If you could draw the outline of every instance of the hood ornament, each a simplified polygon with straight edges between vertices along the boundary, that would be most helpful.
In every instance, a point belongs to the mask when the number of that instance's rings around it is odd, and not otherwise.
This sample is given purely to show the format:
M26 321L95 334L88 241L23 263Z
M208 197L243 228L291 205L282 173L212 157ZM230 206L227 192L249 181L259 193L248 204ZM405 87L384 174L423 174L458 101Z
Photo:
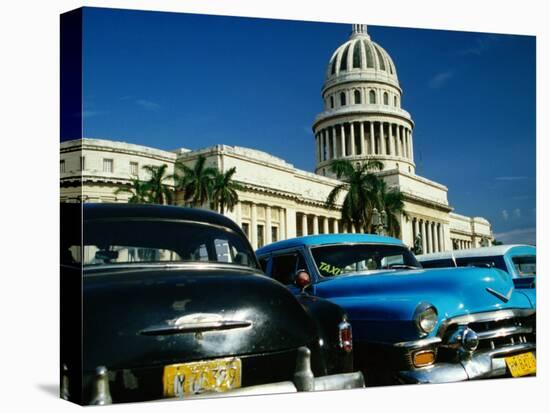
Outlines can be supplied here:
M512 286L508 292L506 295L505 293L505 295L489 287L486 288L487 291L503 301L503 302L507 303L511 297L514 287Z

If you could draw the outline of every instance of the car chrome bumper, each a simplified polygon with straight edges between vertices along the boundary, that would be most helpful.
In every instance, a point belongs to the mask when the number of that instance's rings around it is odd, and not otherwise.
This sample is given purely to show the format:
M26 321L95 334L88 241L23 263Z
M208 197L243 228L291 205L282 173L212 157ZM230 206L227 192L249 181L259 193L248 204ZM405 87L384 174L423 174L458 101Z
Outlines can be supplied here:
M193 399L214 398L240 396L261 395L291 393L295 393L301 391L312 391L341 390L365 387L364 379L361 372L355 372L351 373L345 373L325 376L314 378L314 389L300 390L293 381L286 381L275 383L245 387L223 392L212 392L193 395L183 398L184 400ZM183 400L179 398L166 399L167 400Z
M502 377L507 374L507 369L505 357L523 352L532 352L536 353L536 345L532 342L508 346L503 348L481 352L477 352L469 358L460 361L455 363L437 363L431 366L399 372L400 379L408 383L445 383L463 381L475 379Z
M311 351L306 347L299 347L297 353L296 366L294 374L293 381L286 381L238 388L223 392L206 392L198 394L190 395L180 398L159 399L162 400L173 400L210 398L285 393L291 393L303 391L341 390L346 389L359 388L365 386L364 378L361 372L345 373L324 376L318 377L314 377L311 369ZM99 366L96 370L96 377L94 383L92 398L89 404L96 405L104 405L116 402L112 398L110 393L107 368L103 366ZM61 390L62 397L69 400L68 385L68 381L64 386L66 389Z

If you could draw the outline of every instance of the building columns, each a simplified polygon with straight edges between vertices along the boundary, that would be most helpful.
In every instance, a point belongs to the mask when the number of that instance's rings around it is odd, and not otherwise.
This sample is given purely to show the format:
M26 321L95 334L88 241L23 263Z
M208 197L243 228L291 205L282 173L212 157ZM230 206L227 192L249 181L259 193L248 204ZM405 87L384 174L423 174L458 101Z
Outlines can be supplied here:
M427 220L425 224L426 228L426 232L427 246L427 253L429 253L433 252L432 246L432 242L430 230L430 222L428 221Z
M376 153L375 139L374 136L374 124L371 120L369 123L369 134L370 150L370 154L373 155Z
M338 221L335 217L333 220L333 233L337 234L338 232L339 234Z
M360 153L361 155L365 155L366 154L365 149L365 140L364 127L364 123L362 120L360 123Z
M431 222L430 226L430 230L432 238L432 252L438 252L438 247L437 234L435 230L435 228L436 224L433 222Z
M410 130L409 137L409 159L412 161L414 161L413 141L412 130Z
M326 137L323 129L320 134L322 147L321 152L322 150L321 156L323 161L325 161L327 160L326 141Z
M315 235L319 234L319 226L318 217L317 215L313 215L312 223L313 229L313 234Z
M307 215L304 213L303 212L301 217L302 223L302 236L308 235L308 226Z
M341 137L340 135L341 145L341 157L345 157L346 155L346 146L345 131L344 124L342 124L341 126L340 124Z
M350 140L351 148L350 155L352 156L356 155L355 138L354 124L352 121L349 125L350 129Z
M321 161L321 154L320 147L319 136L320 135L316 134L316 157L317 163L320 163Z
M389 147L390 154L391 156L395 156L395 138L393 134L393 125L390 123L388 123L388 138L390 149Z
M272 234L271 229L272 225L271 214L271 207L268 205L266 205L265 210L265 215L266 213L265 220L266 224L265 233L265 245L270 244L272 241Z
M324 217L323 220L323 232L324 234L328 234L329 232L329 219L328 217Z
M285 208L280 208L279 211L280 215L279 220L279 239L287 239L286 230L286 216L287 212Z
M251 206L251 224L250 228L251 242L253 249L257 249L258 247L257 230L257 208L256 204L252 203Z
M379 122L379 128L380 140L381 154L386 155L386 144L384 134L383 126L383 122Z
M426 226L424 220L420 220L420 234L422 237L422 254L427 254L428 252L426 248Z
M395 155L398 156L403 156L401 153L401 128L399 125L395 125Z

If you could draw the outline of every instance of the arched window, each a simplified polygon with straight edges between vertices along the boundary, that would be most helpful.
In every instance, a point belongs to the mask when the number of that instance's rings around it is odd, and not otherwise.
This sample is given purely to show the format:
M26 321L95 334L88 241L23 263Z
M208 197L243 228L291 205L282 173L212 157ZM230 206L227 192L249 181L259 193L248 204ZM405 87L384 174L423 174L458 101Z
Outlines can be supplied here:
M397 96L394 96L394 106L397 107Z
M342 106L346 105L346 97L344 92L341 92L340 95L340 105Z
M330 107L331 109L334 108L334 98L332 95L330 98Z
M376 104L376 95L374 91L375 90L370 90L369 95L369 103L374 104Z
M383 100L384 105L389 105L388 94L389 93L385 92L384 91Z
M355 90L354 93L354 103L356 104L360 104L361 102L361 94L359 90Z

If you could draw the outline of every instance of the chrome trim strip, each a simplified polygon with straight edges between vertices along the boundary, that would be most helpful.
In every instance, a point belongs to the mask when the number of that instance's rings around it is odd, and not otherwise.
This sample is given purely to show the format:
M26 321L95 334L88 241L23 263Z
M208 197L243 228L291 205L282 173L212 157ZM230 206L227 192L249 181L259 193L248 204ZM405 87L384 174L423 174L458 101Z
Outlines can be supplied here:
M536 350L536 343L521 343L523 344L510 345L504 346L496 349L483 352L482 355L487 355L493 357L501 357L509 355L509 354L521 351Z
M289 393L295 393L299 391L296 386L292 381L285 381L281 382L239 388L223 392L207 392L199 394L186 396L185 400L193 399L220 398L238 396L263 395ZM318 377L314 378L314 391L336 390L340 390L357 388L361 388L365 387L364 378L361 372L355 372L351 373L344 373ZM157 401L168 402L182 400L181 398L171 398L167 399L161 399Z
M437 344L441 343L442 339L439 337L433 337L429 338L423 339L418 340L403 342L394 343L393 346L399 348L414 349Z
M147 269L182 269L205 270L221 269L242 270L246 270L252 273L265 276L258 268L234 264L230 264L215 262L206 262L202 263L198 262L179 262L163 263L159 262L157 263L127 263L102 265L102 264L83 266L85 275L93 275L96 273L116 269L120 270L123 269L142 270Z
M241 321L239 320L222 320L224 321L202 322L188 323L173 325L157 325L146 328L140 331L139 334L144 335L151 336L175 334L207 332L208 331L217 331L241 328L250 327L253 322L246 320Z
M514 326L510 327L505 327L495 330L480 332L477 333L479 340L498 338L516 334L525 334L532 333L533 329L530 327L521 327Z
M438 337L443 337L448 327L455 324L463 325L467 325L471 323L500 321L517 317L527 317L536 313L536 309L506 309L500 310L470 314L459 316L445 320L442 323L437 334Z
M489 287L486 288L487 291L503 301L503 302L507 303L511 297L514 289L514 286L512 286L508 292L509 293L503 294Z

